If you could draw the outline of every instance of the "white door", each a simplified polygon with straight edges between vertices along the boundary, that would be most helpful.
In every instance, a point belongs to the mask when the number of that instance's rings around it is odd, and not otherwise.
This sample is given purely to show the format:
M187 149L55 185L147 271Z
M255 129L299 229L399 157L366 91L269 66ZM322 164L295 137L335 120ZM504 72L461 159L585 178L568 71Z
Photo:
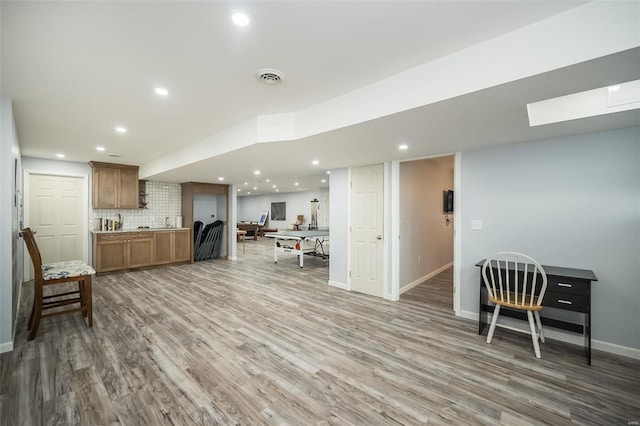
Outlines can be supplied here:
M84 233L82 209L83 203L83 178L49 175L29 174L29 219L28 226L36 232L35 236L44 263L54 262L66 260L83 259L83 237ZM25 264L32 264L25 249L27 258ZM25 279L31 279L31 274Z
M384 173L383 164L352 169L351 176L351 290L379 297L383 297L383 205L384 199L383 195Z

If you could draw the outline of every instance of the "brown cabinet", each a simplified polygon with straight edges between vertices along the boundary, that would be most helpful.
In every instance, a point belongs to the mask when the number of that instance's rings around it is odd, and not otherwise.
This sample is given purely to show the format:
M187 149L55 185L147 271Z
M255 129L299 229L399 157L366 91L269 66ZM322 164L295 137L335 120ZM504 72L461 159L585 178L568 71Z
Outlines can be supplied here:
M115 232L94 234L93 265L97 272L105 272L178 262L190 261L191 246L190 239L190 229L169 229L157 231L123 232Z
M155 264L161 264L185 261L190 261L190 233L189 229L181 229L179 230L172 230L158 231L154 232L155 236Z
M138 177L138 167L134 166L97 162L90 162L93 171L92 175L93 179L93 208L101 208L105 209L114 208L123 208L138 209L138 190L139 186Z
M153 233L147 232L138 232L99 234L94 236L94 258L93 264L97 272L105 272L153 265L154 259L154 242Z

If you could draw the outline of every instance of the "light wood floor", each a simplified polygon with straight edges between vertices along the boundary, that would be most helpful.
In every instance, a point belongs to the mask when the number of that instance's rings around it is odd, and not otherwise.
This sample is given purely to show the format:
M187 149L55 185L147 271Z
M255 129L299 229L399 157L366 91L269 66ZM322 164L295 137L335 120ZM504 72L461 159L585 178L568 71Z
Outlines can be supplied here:
M246 241L246 252L236 263L222 260L99 276L94 283L94 328L88 329L77 314L44 319L35 341L26 342L26 320L32 285L24 285L14 351L0 356L0 421L2 425L78 424L175 425L203 424L382 425L448 424L561 425L566 424L627 425L640 420L640 362L595 351L591 368L587 366L580 348L552 341L542 345L542 360L536 359L528 336L499 329L489 346L473 321L456 318L451 311L451 270L405 293L399 302L390 302L328 287L328 268L318 259L305 258L305 268L300 271L294 257L282 258L274 265L269 240Z

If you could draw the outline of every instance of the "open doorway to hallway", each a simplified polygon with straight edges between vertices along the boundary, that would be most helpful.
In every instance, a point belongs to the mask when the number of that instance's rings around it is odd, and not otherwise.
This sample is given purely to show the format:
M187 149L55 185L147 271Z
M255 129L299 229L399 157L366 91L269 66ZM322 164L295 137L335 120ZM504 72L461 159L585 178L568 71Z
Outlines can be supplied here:
M453 213L447 206L447 191L452 191L454 187L454 155L402 162L399 171L399 214L400 218L399 273L399 288L400 298L404 298L403 294L418 286L433 286L434 297L447 305L449 310L453 313L453 279L454 239ZM436 276L440 279L433 280Z

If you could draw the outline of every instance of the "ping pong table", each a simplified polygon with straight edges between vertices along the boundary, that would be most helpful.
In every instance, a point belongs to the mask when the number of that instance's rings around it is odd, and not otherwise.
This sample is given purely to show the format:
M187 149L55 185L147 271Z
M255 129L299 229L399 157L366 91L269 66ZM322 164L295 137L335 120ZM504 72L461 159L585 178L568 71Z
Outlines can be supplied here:
M329 229L317 229L313 230L285 231L270 233L265 233L263 237L269 237L274 239L274 262L277 263L278 259L278 253L296 254L299 258L299 266L303 269L304 263L304 255L318 256L322 258L323 263L326 263L329 258L329 254L325 253L324 248L324 243L329 241ZM314 241L314 247L304 247L304 241ZM286 241L294 241L291 243L286 243Z

